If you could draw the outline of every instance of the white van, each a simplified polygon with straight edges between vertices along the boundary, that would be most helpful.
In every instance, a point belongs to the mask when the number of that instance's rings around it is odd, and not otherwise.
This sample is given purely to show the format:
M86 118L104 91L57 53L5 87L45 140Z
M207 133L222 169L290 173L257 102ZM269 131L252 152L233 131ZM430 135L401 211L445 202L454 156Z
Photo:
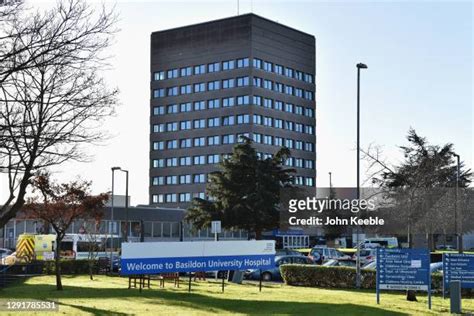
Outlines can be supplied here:
M372 238L366 238L361 244L361 248L374 248L374 245L378 245L379 247L388 248L397 248L399 247L398 240L396 237L374 237Z

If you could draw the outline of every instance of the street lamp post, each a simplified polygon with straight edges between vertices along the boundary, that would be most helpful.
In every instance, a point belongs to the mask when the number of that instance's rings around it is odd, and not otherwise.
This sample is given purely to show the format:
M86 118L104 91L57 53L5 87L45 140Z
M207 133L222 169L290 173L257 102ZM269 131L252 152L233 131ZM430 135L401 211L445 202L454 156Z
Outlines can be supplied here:
M356 64L357 70L357 199L360 203L360 69L368 69L367 65L361 63ZM360 243L359 238L360 232L360 228L361 227L357 226L357 232L356 241L357 245L356 260L356 287L359 288L361 287L361 282L360 259Z
M126 173L126 187L125 206L125 219L126 223L125 226L126 230L125 235L125 241L128 242L129 228L129 216L128 212L129 204L128 200L129 177L129 171L127 170L121 169L121 171Z
M113 238L114 232L114 171L122 169L119 167L112 167L111 169L112 173L112 177L111 202L111 212L110 225L109 229L111 237L111 244L110 263L110 270L113 271L113 248L114 242Z
M463 252L462 232L462 228L458 231L458 223L459 221L460 223L459 227L463 227L462 226L462 217L460 221L458 219L458 194L460 175L460 155L453 153L457 160L456 182L455 193L454 213L455 227L455 231L456 241L458 250L458 254Z

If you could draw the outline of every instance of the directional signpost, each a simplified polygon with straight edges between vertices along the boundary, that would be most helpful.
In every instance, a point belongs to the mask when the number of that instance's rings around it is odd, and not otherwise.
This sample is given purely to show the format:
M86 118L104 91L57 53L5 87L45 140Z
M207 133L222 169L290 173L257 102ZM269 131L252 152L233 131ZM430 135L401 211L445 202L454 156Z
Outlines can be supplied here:
M443 284L445 293L449 289L449 285L451 281L461 281L461 288L474 288L474 254L459 254L455 253L449 254L447 253L443 255Z
M431 310L431 288L430 265L430 254L428 249L393 249L377 248L377 265L376 286L377 304L380 304L380 290L416 290L428 292L428 305Z

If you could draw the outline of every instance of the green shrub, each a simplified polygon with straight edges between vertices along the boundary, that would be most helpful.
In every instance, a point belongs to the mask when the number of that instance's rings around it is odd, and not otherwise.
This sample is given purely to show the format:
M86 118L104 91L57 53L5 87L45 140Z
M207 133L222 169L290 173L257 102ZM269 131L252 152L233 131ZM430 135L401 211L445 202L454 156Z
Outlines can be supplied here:
M89 260L61 260L61 274L89 274ZM44 263L43 269L43 273L48 274L55 274L55 261L48 261ZM97 266L97 261L93 261L94 270Z
M330 267L314 265L307 265L287 264L280 267L282 277L285 283L289 285L314 287L333 288L354 288L356 277L356 269L348 267ZM375 289L376 285L376 274L375 270L361 270L361 288L366 289ZM432 274L432 289L439 293L442 288L442 274Z

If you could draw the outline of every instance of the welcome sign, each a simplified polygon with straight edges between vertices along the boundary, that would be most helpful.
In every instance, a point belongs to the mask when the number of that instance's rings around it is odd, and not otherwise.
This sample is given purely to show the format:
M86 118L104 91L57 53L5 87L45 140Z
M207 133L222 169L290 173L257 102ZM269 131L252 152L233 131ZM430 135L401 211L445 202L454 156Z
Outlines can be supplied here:
M226 270L265 269L274 268L275 248L275 241L262 240L258 241L221 241L217 242L213 241L195 242L158 242L122 243L121 275L146 274L151 274L177 272L207 271Z

